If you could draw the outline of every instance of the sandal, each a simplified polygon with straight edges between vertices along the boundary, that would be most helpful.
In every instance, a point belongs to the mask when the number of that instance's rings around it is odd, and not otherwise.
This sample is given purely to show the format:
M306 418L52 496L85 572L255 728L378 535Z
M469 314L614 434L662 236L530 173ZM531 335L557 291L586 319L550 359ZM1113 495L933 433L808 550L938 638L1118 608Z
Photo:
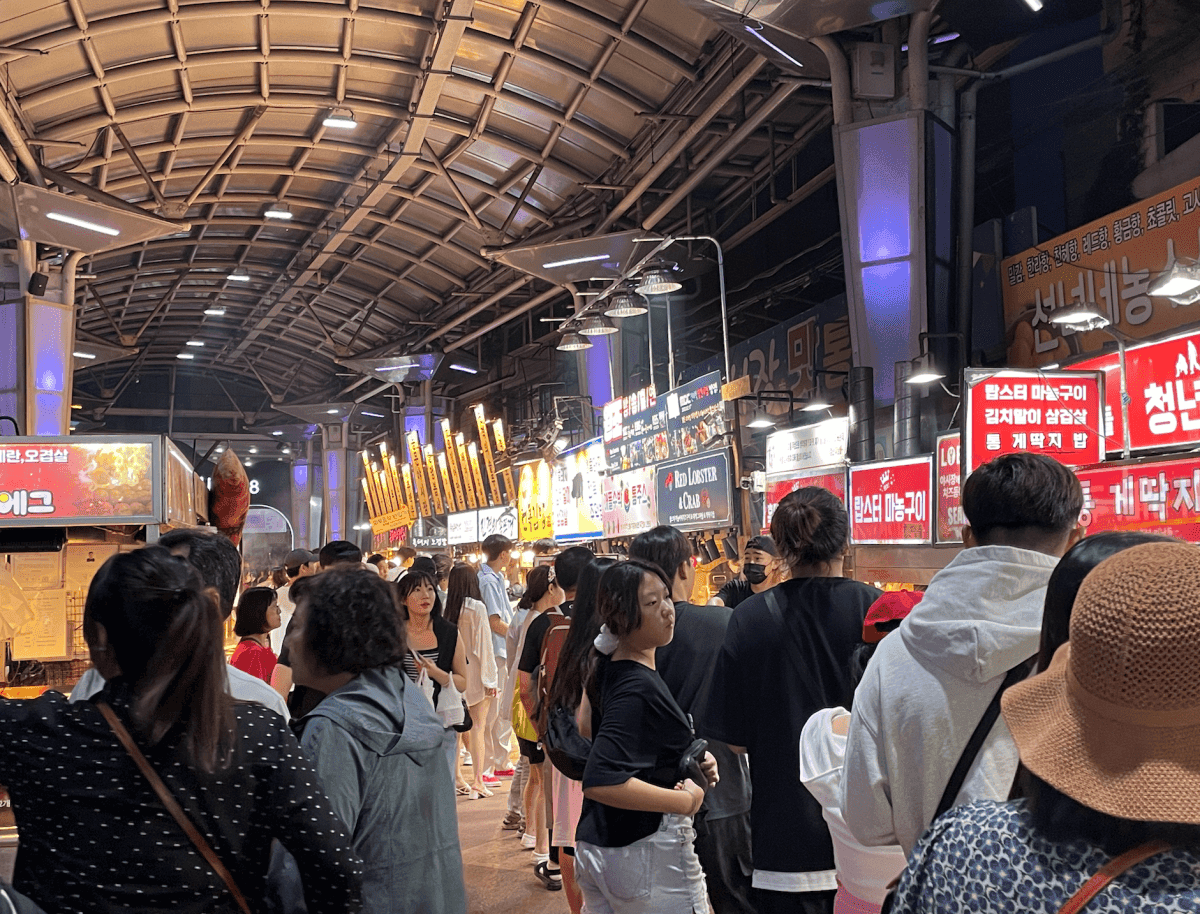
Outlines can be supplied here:
M471 788L467 785L456 785L456 796L469 796L471 792Z
M561 870L550 870L548 861L539 861L534 867L534 874L545 886L549 891L557 891L562 889L562 879Z

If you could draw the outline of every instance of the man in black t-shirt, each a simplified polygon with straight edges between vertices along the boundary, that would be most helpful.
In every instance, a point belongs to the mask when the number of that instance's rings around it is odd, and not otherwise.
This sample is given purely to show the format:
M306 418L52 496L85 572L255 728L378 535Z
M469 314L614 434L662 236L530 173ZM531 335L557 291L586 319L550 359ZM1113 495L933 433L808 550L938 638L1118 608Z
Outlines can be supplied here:
M734 608L754 594L763 592L774 585L770 579L770 566L777 560L778 552L771 536L761 535L749 538L743 550L742 576L726 583L712 600L713 604Z

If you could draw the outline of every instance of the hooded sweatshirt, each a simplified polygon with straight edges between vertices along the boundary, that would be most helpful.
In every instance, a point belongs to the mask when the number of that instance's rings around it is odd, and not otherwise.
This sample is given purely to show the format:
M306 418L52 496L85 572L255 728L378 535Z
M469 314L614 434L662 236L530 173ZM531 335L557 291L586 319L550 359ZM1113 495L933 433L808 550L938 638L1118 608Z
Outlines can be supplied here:
M842 786L842 813L853 835L866 846L899 844L907 856L932 821L941 797L969 739L1008 672L1038 651L1045 590L1058 557L1007 546L982 546L964 550L933 579L924 598L893 634L882 641L855 693ZM1000 717L983 744L953 805L979 799L1007 799L1019 759L1011 735Z
M466 900L453 785L442 742L447 731L425 697L394 666L367 671L333 692L297 724L303 748L319 774L324 791L351 834L353 850L364 862L363 914L466 914Z

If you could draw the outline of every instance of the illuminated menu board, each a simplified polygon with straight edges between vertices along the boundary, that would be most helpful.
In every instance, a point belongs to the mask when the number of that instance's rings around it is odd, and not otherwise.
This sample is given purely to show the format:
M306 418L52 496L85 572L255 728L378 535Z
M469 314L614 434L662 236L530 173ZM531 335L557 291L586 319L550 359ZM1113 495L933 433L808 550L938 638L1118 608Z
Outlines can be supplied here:
M930 544L933 538L933 459L926 456L851 466L849 470L848 503L851 525L851 541L857 544Z

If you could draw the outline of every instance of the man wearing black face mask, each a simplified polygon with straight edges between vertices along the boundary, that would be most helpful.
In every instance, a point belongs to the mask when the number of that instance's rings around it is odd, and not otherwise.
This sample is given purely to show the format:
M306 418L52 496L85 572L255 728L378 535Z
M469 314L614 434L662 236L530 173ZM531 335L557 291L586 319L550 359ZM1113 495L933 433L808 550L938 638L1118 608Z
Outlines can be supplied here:
M752 595L763 592L773 586L768 574L769 566L779 556L774 542L769 535L752 536L744 546L742 567L743 577L732 580L725 584L711 602L733 608Z

